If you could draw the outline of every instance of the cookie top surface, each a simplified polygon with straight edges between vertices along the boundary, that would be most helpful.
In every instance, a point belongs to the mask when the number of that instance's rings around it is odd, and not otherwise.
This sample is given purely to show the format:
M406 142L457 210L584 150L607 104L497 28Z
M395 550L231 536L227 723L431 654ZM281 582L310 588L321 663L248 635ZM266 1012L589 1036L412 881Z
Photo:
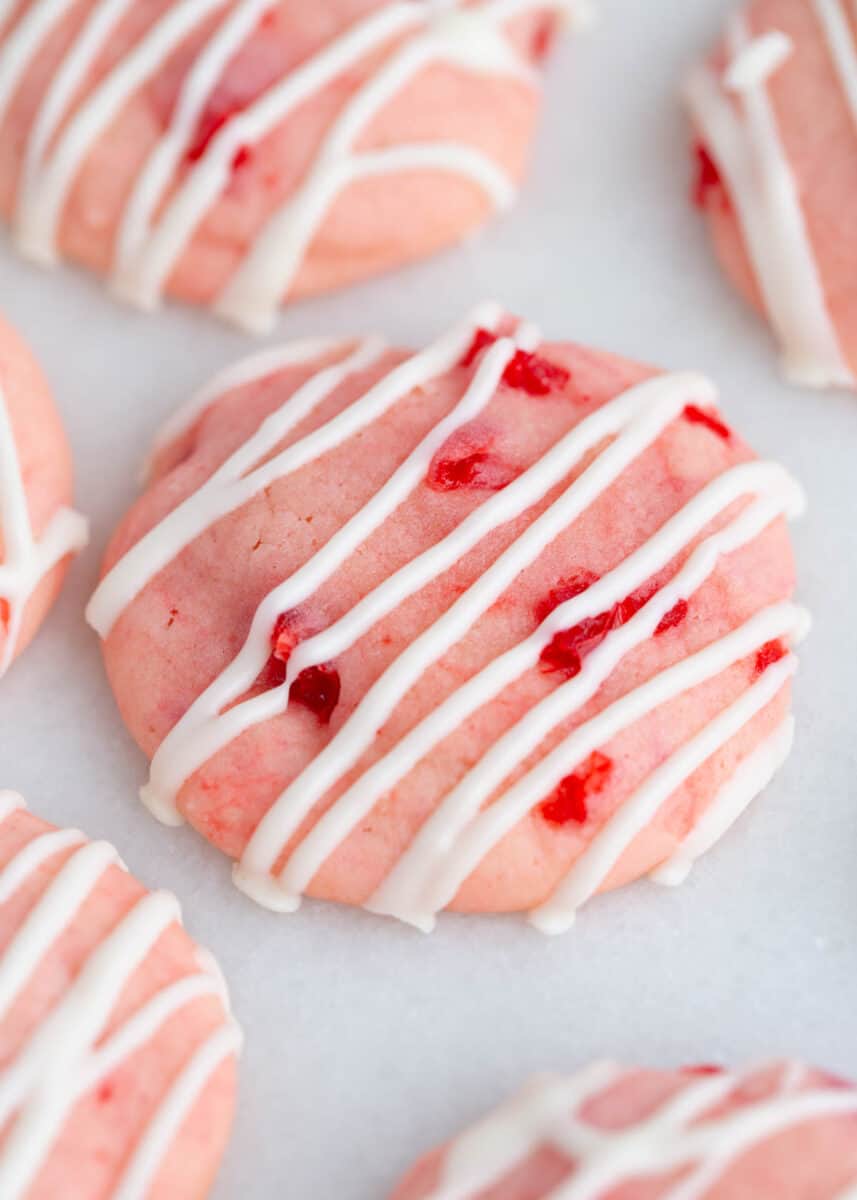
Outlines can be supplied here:
M126 1200L197 1200L208 1191L225 1145L234 1107L235 1059L240 1039L229 1013L224 981L210 956L197 948L181 927L178 903L168 892L149 893L124 870L113 847L71 830L59 830L27 812L20 797L3 791L0 798L0 1103L4 1130L0 1140L0 1191L4 1196L43 1200L66 1194L67 1181L73 1178L75 1200L96 1200L108 1195Z
M789 682L804 615L790 603L794 568L783 516L800 510L801 492L780 466L760 462L717 413L714 387L696 375L667 376L576 346L542 344L537 332L488 306L415 356L371 342L300 344L235 368L191 404L160 444L149 488L115 535L89 617L104 638L108 670L125 719L153 763L146 801L167 821L182 815L240 864L236 881L263 903L288 910L304 893L368 906L429 928L438 910L536 911L540 926L559 931L594 892L651 873L674 881L728 828L786 755L790 741Z
M755 0L730 18L724 38L709 58L690 71L684 92L695 130L699 168L695 198L708 215L717 250L725 270L748 299L767 316L780 346L785 374L797 384L857 387L857 243L849 217L857 176L857 17L847 0Z
M539 105L539 70L563 15L577 9L569 0L452 0L345 0L319 5L297 0L167 0L63 3L32 0L14 10L0 29L0 199L22 252L46 264L65 256L108 276L120 296L152 308L164 293L215 307L223 316L254 329L269 325L283 299L334 288L433 252L466 236L495 209L510 205L522 175Z
M0 319L0 677L31 639L58 592L68 555L86 545L87 523L70 509L72 472L69 448L46 382L30 352L11 327Z
M825 1074L790 1061L736 1074L705 1067L673 1072L621 1068L611 1063L598 1063L572 1077L542 1079L439 1151L422 1160L394 1194L394 1200L675 1200L852 1200L857 1184L857 1090Z

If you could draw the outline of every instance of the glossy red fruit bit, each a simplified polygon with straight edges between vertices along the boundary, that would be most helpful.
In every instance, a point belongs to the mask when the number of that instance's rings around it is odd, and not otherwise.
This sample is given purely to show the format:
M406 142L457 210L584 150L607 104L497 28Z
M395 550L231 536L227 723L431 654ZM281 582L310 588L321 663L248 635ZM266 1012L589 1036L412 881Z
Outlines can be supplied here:
M571 376L568 370L536 354L519 350L507 367L503 377L505 383L509 386L533 396L545 396L555 391L561 390L569 383Z
M483 351L492 345L498 340L497 336L489 331L480 328L476 332L469 348L461 360L459 365L464 368L468 368L474 364Z
M291 654L301 639L300 620L297 612L292 610L280 614L276 620L272 634L271 641L273 656L285 664L288 662Z
M715 1076L724 1074L724 1068L718 1065L704 1063L682 1067L682 1073L688 1075L702 1077Z
M754 676L758 678L768 669L787 655L788 650L781 640L777 639L767 642L756 654L754 669Z
M687 601L682 599L671 609L666 613L658 625L655 631L655 636L661 636L680 625L686 620L689 610L689 606Z
M599 576L589 570L583 569L562 580L534 608L536 620L539 625L558 607L586 591L599 580Z
M558 30L558 23L554 17L546 17L539 21L532 36L531 45L531 54L536 61L540 62L547 58L554 45Z
M540 657L540 667L544 673L561 673L569 680L581 672L583 659L603 642L609 633L630 621L649 601L659 589L656 581L650 581L608 610L585 619L572 628L560 631L542 651ZM536 615L544 619L552 610L547 607L559 591L559 603L585 590L595 581L594 577L567 596L561 596L561 589L556 589L536 610Z
M694 148L694 154L696 162L696 172L692 192L692 198L695 205L701 209L705 209L710 199L716 199L721 203L728 202L727 194L718 167L707 148L701 143L697 143Z
M486 451L476 451L461 457L438 457L433 461L427 478L428 486L434 490L444 492L467 489L500 491L514 480L518 472L498 456Z
M540 807L541 816L551 824L560 826L571 823L584 824L589 815L588 798L601 792L606 785L613 768L612 760L599 752L594 752L578 770L563 779L549 798Z
M621 605L616 605L613 609L585 619L571 629L560 631L542 651L539 664L544 672L562 674L569 680L579 674L582 668L583 659L604 641L609 632L622 624Z
M731 431L727 425L710 412L691 404L684 409L684 418L691 423L701 425L705 427L717 436L726 441L731 439Z
M503 380L508 386L534 396L544 396L565 387L572 377L569 371L541 356L527 351L518 350L504 371ZM459 365L465 368L472 366L484 351L498 340L497 335L479 328Z
M339 672L330 664L322 664L308 668L300 673L291 687L289 694L290 701L299 704L308 709L315 715L321 724L328 724L339 702L341 691L341 682Z

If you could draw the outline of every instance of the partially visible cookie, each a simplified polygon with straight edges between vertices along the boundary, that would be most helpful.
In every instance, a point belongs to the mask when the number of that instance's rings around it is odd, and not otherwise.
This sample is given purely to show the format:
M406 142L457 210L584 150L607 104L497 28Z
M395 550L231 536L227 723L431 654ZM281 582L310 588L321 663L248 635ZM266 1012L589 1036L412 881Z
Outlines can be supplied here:
M103 637L109 676L129 729L153 762L145 800L163 820L187 820L239 864L235 881L256 900L289 911L306 895L368 907L430 929L438 911L528 912L545 931L563 931L592 894L650 874L675 883L730 827L783 763L791 743L790 691L805 614L793 605L794 569L785 518L801 510L802 492L781 466L760 461L718 412L715 387L698 375L668 375L566 343L545 343L534 328L488 305L415 355L376 341L300 343L238 365L195 400L159 442L148 488L114 535L88 618Z
M392 1200L852 1200L857 1192L857 1090L825 1073L790 1062L734 1074L708 1067L668 1072L624 1068L600 1062L574 1076L541 1080L445 1147L420 1162L393 1195Z
M296 0L126 0L58 5L33 1L4 9L0 29L0 205L24 254L48 264L64 257L107 276L121 297L150 308L165 294L212 307L239 324L259 330L271 325L280 302L344 285L419 258L459 241L513 200L523 175L540 105L540 71L563 18L578 12L577 0L342 0L320 4Z
M727 274L750 302L766 316L779 343L786 375L795 382L812 386L857 387L857 233L853 217L853 198L857 189L857 12L849 0L754 0L730 19L725 39L688 77L685 93L695 131L697 164L696 201L707 215L718 255Z
M197 948L181 927L178 901L166 892L149 893L125 871L112 847L71 830L58 830L25 811L20 796L0 793L0 1196L36 1200L202 1200L213 1180L228 1137L234 1105L236 1056L241 1038L229 1013L224 981L210 956Z
M9 326L0 319L0 676L33 637L60 589L69 555L85 546L87 538L87 523L69 508L72 490L72 466L69 448L45 380L28 349Z

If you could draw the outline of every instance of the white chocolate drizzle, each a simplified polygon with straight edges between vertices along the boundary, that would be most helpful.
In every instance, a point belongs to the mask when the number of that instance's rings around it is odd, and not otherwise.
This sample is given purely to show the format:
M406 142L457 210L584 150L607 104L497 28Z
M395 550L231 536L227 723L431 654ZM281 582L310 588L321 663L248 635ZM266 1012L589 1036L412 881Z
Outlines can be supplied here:
M794 52L793 42L788 36L779 30L775 30L748 43L740 53L732 59L724 75L724 83L727 89L737 93L753 90L764 85L788 60Z
M838 75L842 85L855 126L857 126L857 53L848 8L850 3L851 19L857 20L857 3L853 0L813 0L813 4L828 43Z
M410 689L465 636L529 566L654 443L689 404L715 404L717 392L705 378L691 374L655 377L626 391L587 415L506 487L488 497L445 536L387 577L328 627L299 643L289 656L283 683L260 692L252 687L270 659L272 632L279 617L307 600L366 543L423 480L439 447L487 407L517 349L532 353L540 343L537 330L522 324L485 350L459 400L421 441L381 487L308 561L262 598L241 651L187 709L156 751L142 799L162 822L180 824L179 794L193 775L241 734L288 711L291 686L303 670L336 660L390 612L451 568L493 531L521 517L569 479L564 488L459 597L384 670L323 748L277 799L254 831L234 872L236 884L260 903L280 911L293 911L324 864L381 800L448 736L532 669L555 634L612 609L685 555L671 579L585 658L580 673L551 692L491 746L435 809L366 906L426 930L500 841L593 752L654 710L712 679L776 640L793 646L808 629L808 616L791 602L772 605L694 654L660 672L576 728L511 787L502 786L551 734L588 704L626 656L653 636L667 613L692 599L725 557L752 543L776 520L802 512L803 492L781 466L757 461L734 465L708 483L643 544L587 590L557 607L531 636L495 658L438 704L385 754L354 779L278 867L285 848L325 794L353 769ZM395 367L344 410L277 453L279 441L354 369L354 351L317 342L260 356L220 377L227 391L316 353L319 367L199 489L138 542L104 577L87 614L102 637L108 637L127 606L194 539L263 486L318 458L460 361L477 328L500 329L501 309L487 305L437 343ZM661 765L592 838L555 895L532 914L533 923L550 933L570 927L578 907L604 885L616 863L677 790L775 699L796 669L795 656L786 654ZM675 879L724 834L785 759L791 728L788 722L743 761L658 878ZM172 428L180 437L216 402L217 389L206 389Z
M501 211L515 200L515 183L491 156L466 142L427 141L366 150L359 147L375 118L426 68L445 63L470 73L505 76L536 88L537 76L508 36L508 24L521 14L550 9L573 18L579 14L574 0L484 0L475 6L456 0L430 4L417 0L392 0L362 19L273 84L216 132L196 163L186 163L194 133L230 63L266 14L277 7L274 0L180 0L164 13L76 108L75 97L132 5L132 0L98 0L79 30L36 115L27 144L14 228L17 245L27 255L48 265L57 261L59 229L68 196L90 152L135 94L162 70L172 54L207 22L216 22L187 74L168 125L142 165L121 218L113 266L113 287L122 297L146 309L157 305L175 267L229 182L236 154L261 142L306 101L374 55L381 55L380 65L343 108L324 137L308 173L287 202L265 224L213 306L225 317L248 329L263 331L272 325L279 304L288 297L313 242L334 202L351 184L369 176L421 172L446 172L471 181ZM0 50L0 121L45 41L74 9L74 0L36 0L7 32Z
M623 1084L631 1088L633 1073L607 1062L597 1063L569 1078L550 1077L537 1081L458 1138L445 1152L439 1181L424 1200L471 1200L497 1185L541 1148L551 1147L574 1163L566 1180L541 1194L541 1200L598 1200L637 1180L666 1177L680 1171L680 1178L667 1190L668 1200L702 1200L751 1151L800 1126L857 1114L857 1090L808 1084L801 1069L786 1063L767 1098L750 1101L741 1098L741 1087L774 1071L768 1068L737 1075L725 1072L703 1077L688 1076L688 1081L651 1113L637 1122L612 1129L593 1124L583 1116L586 1106ZM733 1097L737 1103L723 1112L723 1108Z
M0 631L4 636L0 653L0 678L9 667L17 649L28 602L46 576L67 556L82 549L88 542L88 524L83 517L67 508L61 508L54 514L41 536L36 538L31 524L28 502L8 406L0 384L0 547L4 556L0 560Z
M787 59L784 35L768 34L753 42L744 17L737 15L729 23L727 41L731 64L722 78L706 63L694 69L686 84L686 99L705 146L720 170L739 223L765 307L783 353L785 374L793 381L811 386L853 386L855 381L841 347L826 297L797 185L767 89L770 74Z
M181 917L177 901L169 893L159 892L144 895L91 952L64 995L30 1035L0 1079L0 1124L5 1130L0 1152L0 1195L11 1200L28 1195L75 1104L135 1052L152 1041L172 1016L203 996L219 997L229 1008L220 971L212 970L205 952L198 953L199 970L159 990L105 1039L103 1033L119 998L162 934ZM0 871L0 905L8 901L49 859L62 852L71 851L0 956L0 1021L8 1012L54 944L73 923L109 868L121 865L114 849L105 842L90 843L76 830L60 830L38 835L24 845ZM189 1058L157 1107L123 1171L115 1195L123 1200L144 1200L165 1157L201 1091L219 1065L240 1049L240 1032L230 1016ZM25 805L19 796L6 792L0 794L0 824Z

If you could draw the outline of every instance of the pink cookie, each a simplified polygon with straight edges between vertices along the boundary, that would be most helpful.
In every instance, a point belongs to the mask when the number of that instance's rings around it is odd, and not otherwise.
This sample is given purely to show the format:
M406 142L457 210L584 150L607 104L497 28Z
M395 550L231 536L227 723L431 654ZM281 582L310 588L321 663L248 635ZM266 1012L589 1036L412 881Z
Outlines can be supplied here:
M29 352L11 328L0 320L0 676L34 635L60 589L68 556L85 546L87 535L86 521L68 508L72 487L72 470L69 448L45 380Z
M700 375L665 375L567 344L542 345L538 332L487 306L416 356L376 341L302 343L262 355L219 378L172 423L159 444L148 489L114 537L88 618L104 639L108 672L129 729L153 762L145 801L167 823L185 818L238 863L238 886L273 909L293 910L303 894L369 907L429 929L442 908L476 912L529 910L544 930L564 930L590 895L657 871L663 881L678 881L767 783L790 749L791 646L806 624L792 603L793 565L784 516L800 511L801 491L780 466L759 461L716 412L716 389Z
M538 1082L448 1146L423 1160L395 1192L392 1200L573 1200L756 1200L852 1200L857 1193L857 1091L826 1074L791 1063L773 1065L736 1075L705 1067L672 1073L623 1068L600 1062L570 1078L550 1078Z
M215 963L182 931L177 900L166 892L149 893L122 868L115 851L104 842L89 843L78 831L58 830L28 813L17 795L0 792L0 1125L0 1195L35 1200L104 1200L201 1200L210 1187L226 1143L233 1112L239 1032L229 1016L224 985Z
M757 0L731 19L725 39L709 60L692 71L685 89L697 139L698 175L696 199L707 215L721 263L741 292L767 317L780 344L786 373L795 382L815 386L857 386L857 244L851 219L857 174L857 12L850 0Z
M401 0L337 0L319 5L300 0L165 0L65 3L28 0L0 28L0 203L23 253L46 263L65 257L107 275L120 296L152 308L165 293L215 308L224 316L254 330L270 326L281 301L336 288L432 253L462 239L512 201L523 173L539 105L539 69L564 13L576 11L576 0Z

